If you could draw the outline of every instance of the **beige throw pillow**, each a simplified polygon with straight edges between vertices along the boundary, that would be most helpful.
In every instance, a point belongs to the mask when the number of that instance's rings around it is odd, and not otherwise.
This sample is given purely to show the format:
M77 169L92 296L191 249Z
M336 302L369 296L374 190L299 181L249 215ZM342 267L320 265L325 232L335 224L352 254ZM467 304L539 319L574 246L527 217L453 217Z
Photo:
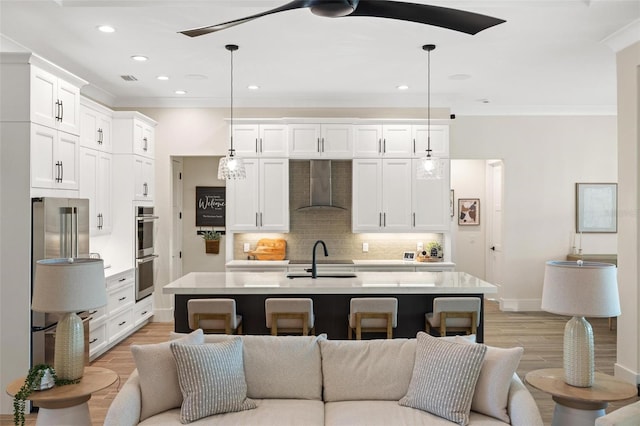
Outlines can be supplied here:
M183 397L180 416L180 421L184 424L215 414L241 411L256 408L255 402L247 397L247 385L245 380L243 359L242 340L238 337L225 342L197 345L186 345L179 343L172 343L171 347L176 363L178 374L178 379Z
M508 413L508 395L512 377L516 370L524 351L523 347L505 348L500 348L487 346L487 351L483 362L478 380L476 385L471 407L472 410L498 419L506 423L510 423L510 419ZM456 340L458 343L473 344L467 340L461 338Z
M413 373L407 394L399 401L400 405L407 406L429 412L463 426L468 423L472 399L475 387L486 350L486 346L481 344L461 344L434 337L420 331L417 336L416 354Z
M179 388L177 371L174 358L170 348L171 341L161 343L142 345L131 345L131 351L140 376L141 399L141 408L140 421L169 409L180 407L183 398ZM204 340L203 330L199 329L175 341L187 344L202 344Z

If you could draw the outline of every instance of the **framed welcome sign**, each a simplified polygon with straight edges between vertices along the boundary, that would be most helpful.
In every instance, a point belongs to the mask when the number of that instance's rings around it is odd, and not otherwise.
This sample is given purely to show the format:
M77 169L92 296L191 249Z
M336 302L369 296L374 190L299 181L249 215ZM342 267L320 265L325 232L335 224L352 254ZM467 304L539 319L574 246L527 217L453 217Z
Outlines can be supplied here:
M198 186L196 189L196 196L195 200L196 204L196 226L225 226L226 216L225 217L226 196L225 187L204 187Z

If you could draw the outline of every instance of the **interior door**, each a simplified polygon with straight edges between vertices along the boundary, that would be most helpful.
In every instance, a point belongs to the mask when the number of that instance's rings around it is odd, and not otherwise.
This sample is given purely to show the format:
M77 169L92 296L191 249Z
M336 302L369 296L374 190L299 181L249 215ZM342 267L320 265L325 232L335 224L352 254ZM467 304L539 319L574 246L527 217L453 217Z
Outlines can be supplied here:
M504 176L503 171L504 165L501 160L487 162L487 193L489 205L488 216L488 250L486 270L487 272L487 281L498 287L497 299L502 298L503 284L502 276L503 266L503 183Z
M172 281L178 279L183 275L182 270L182 247L183 227L182 223L183 193L183 182L182 180L183 166L182 162L172 158L172 217L171 256L171 268L170 272Z

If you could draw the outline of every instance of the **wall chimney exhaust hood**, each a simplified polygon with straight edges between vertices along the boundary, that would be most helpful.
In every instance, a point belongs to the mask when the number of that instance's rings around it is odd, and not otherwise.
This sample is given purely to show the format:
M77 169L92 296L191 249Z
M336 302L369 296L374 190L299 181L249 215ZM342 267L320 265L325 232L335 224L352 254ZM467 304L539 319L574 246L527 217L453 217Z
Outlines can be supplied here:
M310 205L296 209L299 211L317 209L325 209L346 210L345 208L333 205L332 200L331 164L331 160L310 160Z

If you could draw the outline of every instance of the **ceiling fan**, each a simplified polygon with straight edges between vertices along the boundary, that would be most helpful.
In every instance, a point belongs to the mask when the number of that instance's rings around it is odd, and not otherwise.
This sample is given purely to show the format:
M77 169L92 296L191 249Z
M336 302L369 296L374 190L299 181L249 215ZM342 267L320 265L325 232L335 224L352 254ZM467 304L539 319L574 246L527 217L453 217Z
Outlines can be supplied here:
M429 5L385 0L294 0L280 7L247 17L215 25L191 29L179 32L191 37L199 36L229 28L267 15L297 9L308 8L316 15L327 17L359 16L387 18L414 22L437 26L473 35L485 29L505 22L505 20L461 10Z

